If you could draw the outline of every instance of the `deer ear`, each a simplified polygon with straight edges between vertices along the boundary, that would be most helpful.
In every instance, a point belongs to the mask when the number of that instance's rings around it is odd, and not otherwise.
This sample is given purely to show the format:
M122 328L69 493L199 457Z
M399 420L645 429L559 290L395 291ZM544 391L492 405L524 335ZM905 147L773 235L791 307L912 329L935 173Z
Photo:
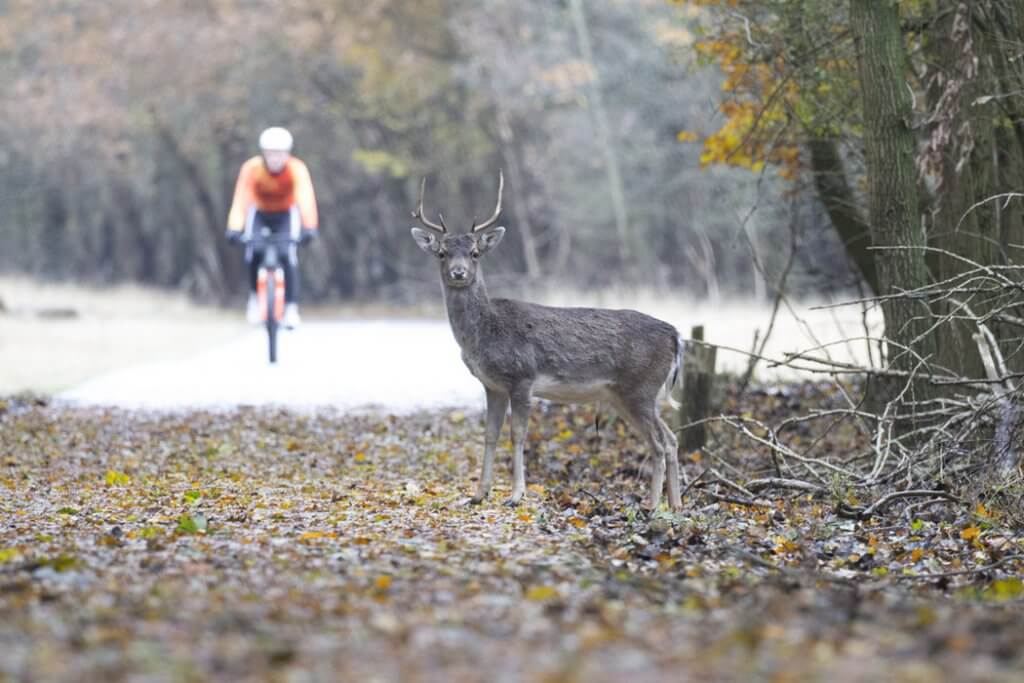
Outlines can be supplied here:
M494 248L502 239L505 233L505 227L498 226L487 230L480 235L478 242L478 249L482 254Z
M430 232L413 226L411 233L418 246L424 251L433 254L437 254L440 248L440 243L436 236Z

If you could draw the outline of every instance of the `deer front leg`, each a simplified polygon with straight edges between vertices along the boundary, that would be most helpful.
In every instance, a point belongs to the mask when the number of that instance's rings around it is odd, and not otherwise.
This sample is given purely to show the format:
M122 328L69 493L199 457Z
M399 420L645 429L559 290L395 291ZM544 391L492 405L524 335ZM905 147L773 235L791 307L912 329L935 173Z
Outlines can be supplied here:
M525 478L524 451L528 421L530 401L530 386L513 391L511 398L511 431L513 446L513 486L511 494L505 504L511 507L517 506L525 493Z
M479 482L477 494L470 499L470 504L479 504L486 498L493 483L493 467L496 447L509 405L509 396L486 387L487 413L484 454L481 477Z

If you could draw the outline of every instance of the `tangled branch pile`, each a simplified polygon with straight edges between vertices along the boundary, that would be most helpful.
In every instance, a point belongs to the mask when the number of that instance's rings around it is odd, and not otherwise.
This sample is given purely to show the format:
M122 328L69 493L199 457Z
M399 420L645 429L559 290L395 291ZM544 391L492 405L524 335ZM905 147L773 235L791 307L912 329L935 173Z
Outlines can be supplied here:
M729 413L711 419L770 456L746 467L713 448L711 456L719 462L702 474L696 486L723 485L751 500L764 490L833 495L838 515L869 518L900 502L908 516L940 504L982 502L1006 509L1019 523L1024 486L1019 466L1022 446L1021 388L1024 311L1020 310L1024 267L1015 265L983 265L943 250L925 249L959 261L966 267L959 274L917 289L846 303L868 309L896 299L913 303L930 336L962 342L957 354L976 354L975 364L983 372L971 377L950 368L940 357L919 354L912 345L902 345L866 330L863 337L820 345L770 361L772 366L829 376L835 389L830 405L782 412L777 421L752 413ZM831 352L837 344L864 343L879 362L863 364L836 360ZM829 447L828 434L847 433L855 447L846 453ZM719 468L732 468L741 485L723 475ZM873 500L871 504L851 504L852 499ZM959 360L960 367L972 367L972 363Z

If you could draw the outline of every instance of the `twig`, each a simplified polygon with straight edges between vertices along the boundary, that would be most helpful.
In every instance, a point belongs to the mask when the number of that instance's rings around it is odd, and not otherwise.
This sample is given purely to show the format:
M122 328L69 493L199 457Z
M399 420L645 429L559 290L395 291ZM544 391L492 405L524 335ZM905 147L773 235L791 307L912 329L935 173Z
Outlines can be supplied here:
M1024 560L1024 555L1020 554L1011 554L1003 557L995 562L985 566L969 570L962 570L938 573L920 574L901 574L894 577L898 580L925 580L947 578L959 576L964 576L986 572L996 568L1012 560Z
M774 477L757 479L747 482L747 488L751 491L755 491L768 488L777 488L804 491L812 493L824 493L828 491L825 488L802 480Z
M689 492L712 468L708 466L694 479L689 483L686 486L680 493L680 499L684 498Z
M861 520L866 519L878 513L894 501L905 498L924 497L932 497L960 504L961 500L948 492L939 490L920 490L915 489L894 492L884 495L871 505L866 508L857 508L841 502L836 511L839 516Z

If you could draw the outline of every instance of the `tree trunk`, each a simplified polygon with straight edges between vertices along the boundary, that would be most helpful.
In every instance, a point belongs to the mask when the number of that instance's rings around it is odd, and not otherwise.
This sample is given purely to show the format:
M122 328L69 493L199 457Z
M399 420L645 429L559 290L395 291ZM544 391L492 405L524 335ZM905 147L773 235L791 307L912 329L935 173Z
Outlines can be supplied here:
M924 286L928 279L923 248L925 241L918 217L918 198L914 160L915 139L909 125L911 118L910 92L906 79L907 70L897 3L872 0L851 0L851 20L857 47L864 117L864 133L869 201L869 220L872 244L880 249L875 253L879 295L884 296ZM888 339L888 362L897 369L912 372L920 359L933 360L936 346L933 335L925 333L929 324L928 311L922 304L910 299L895 298L884 300L882 307ZM928 396L927 383L916 381L908 398L920 400ZM884 392L887 398L894 398L902 384L890 383Z
M583 59L593 70L594 76L592 84L593 113L598 136L606 164L610 197L614 213L619 246L619 258L622 265L629 265L636 254L632 244L633 236L630 229L627 204L614 137L611 132L603 99L597 67L592 51L589 31L583 6L583 0L570 0L569 4L576 36Z
M501 97L495 90L495 101L498 135L500 140L502 156L509 173L512 204L516 219L516 229L522 241L524 260L530 282L536 282L542 274L528 208L525 201L524 178L518 156L515 137L511 122Z
M1021 211L1024 203L978 202L1000 193L1019 188L1019 181L1024 175L1024 138L1009 122L1024 120L1024 98L1012 95L1024 90L1024 71L1007 50L1024 19L1024 3L1019 0L988 0L970 4L954 4L931 26L925 48L932 73L925 93L930 141L925 157L937 183L929 205L928 245L944 250L929 255L928 264L935 278L943 282L973 270L961 257L982 265L1002 265L1019 261L1024 225ZM973 322L960 320L943 325L938 331L938 361L961 376L983 378L987 374L973 337L978 328ZM964 292L957 298L969 304L975 314L983 316L1006 300ZM1012 370L1020 371L1024 363L1015 349L1017 342L1005 341L1001 345ZM996 320L988 323L998 339L1009 340L1018 336L1018 329L1004 329ZM952 301L938 312L946 314L957 309Z
M870 229L858 208L856 200L849 185L836 140L816 138L809 141L808 146L817 193L829 216L832 224L844 245L849 259L872 292L877 294L879 289L874 253L870 251L871 244Z
M185 153L168 124L154 115L157 133L168 151L181 167L183 178L193 189L197 202L199 211L203 218L204 231L209 240L208 248L199 250L201 260L207 267L208 283L212 290L210 293L222 300L226 299L227 292L231 290L227 283L225 273L225 264L229 258L228 245L222 238L225 222L222 213L212 195L209 183L198 164Z

